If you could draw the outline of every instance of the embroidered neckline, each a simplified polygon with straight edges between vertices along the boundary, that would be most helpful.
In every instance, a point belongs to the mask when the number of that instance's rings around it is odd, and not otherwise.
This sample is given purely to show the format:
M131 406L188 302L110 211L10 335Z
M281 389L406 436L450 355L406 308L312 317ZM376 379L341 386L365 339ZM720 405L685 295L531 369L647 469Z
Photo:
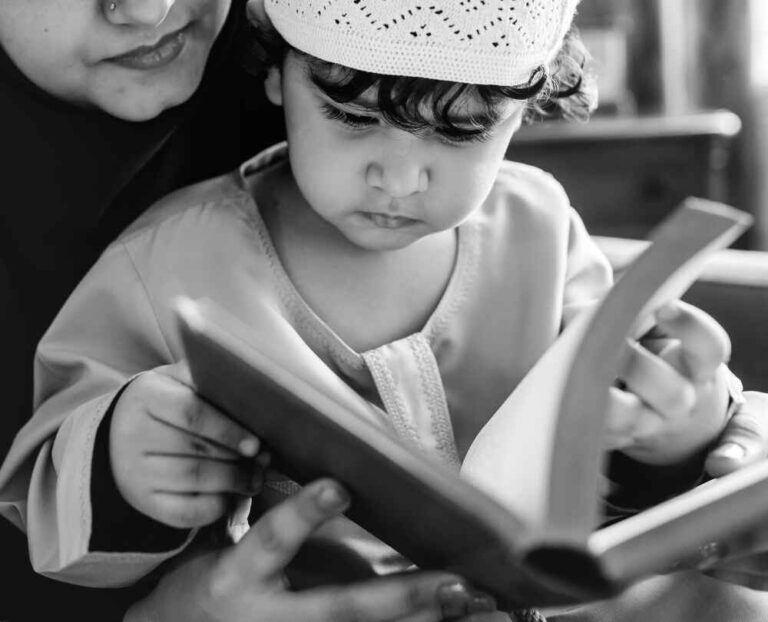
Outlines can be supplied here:
M309 335L331 355L335 363L352 370L360 372L367 368L362 353L353 349L313 310L292 282L280 258L259 208L250 191L251 177L287 158L287 143L280 143L267 149L243 164L240 168L239 190L244 195L242 204L249 223L253 227L277 282L281 300L302 332ZM419 333L425 336L434 352L436 343L445 330L465 299L474 279L480 243L479 223L470 220L457 227L457 254L448 282L440 299Z

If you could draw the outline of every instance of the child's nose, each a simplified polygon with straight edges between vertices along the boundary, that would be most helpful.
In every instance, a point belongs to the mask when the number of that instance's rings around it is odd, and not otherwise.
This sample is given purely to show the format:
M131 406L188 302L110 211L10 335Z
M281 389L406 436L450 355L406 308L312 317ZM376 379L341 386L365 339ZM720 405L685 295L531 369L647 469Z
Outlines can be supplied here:
M429 175L427 169L416 160L407 156L403 157L393 153L393 157L379 158L369 163L366 173L366 180L369 186L380 190L393 199L402 199L414 194L426 191L429 181Z
M114 0L113 2L107 1L108 7L105 11L108 20L112 23L118 25L128 25L158 27L163 23L176 0Z

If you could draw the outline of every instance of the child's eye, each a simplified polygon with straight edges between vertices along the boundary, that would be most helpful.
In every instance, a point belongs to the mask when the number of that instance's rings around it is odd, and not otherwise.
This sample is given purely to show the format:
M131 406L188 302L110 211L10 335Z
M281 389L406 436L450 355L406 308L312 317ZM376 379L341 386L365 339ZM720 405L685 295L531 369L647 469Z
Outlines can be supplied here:
M378 120L376 117L368 116L354 115L344 111L329 104L325 103L322 106L322 110L325 117L331 120L340 122L349 127L355 129L361 129L370 127L378 124Z
M484 130L476 132L472 131L468 132L446 131L439 131L436 133L440 140L446 144L456 146L477 144L486 142L492 137L492 132L488 130Z

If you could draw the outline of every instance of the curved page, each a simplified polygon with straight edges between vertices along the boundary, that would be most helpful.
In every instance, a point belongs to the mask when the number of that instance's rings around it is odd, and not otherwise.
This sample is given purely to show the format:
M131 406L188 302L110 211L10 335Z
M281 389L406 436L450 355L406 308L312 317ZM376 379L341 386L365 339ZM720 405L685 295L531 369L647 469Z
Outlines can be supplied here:
M690 198L657 229L647 250L632 264L596 308L577 318L510 396L476 437L462 465L462 474L530 524L537 526L542 540L584 545L597 523L598 498L603 454L602 443L609 388L614 383L626 337L641 335L651 327L650 314L669 300L677 299L696 278L709 254L730 244L751 223L749 215L723 205Z

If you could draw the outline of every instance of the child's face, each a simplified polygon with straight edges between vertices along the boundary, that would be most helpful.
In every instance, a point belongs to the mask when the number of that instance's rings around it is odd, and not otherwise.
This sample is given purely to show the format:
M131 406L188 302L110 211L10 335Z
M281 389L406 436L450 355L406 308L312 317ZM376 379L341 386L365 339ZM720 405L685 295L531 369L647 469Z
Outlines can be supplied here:
M273 71L267 81L267 94L273 102L284 106L292 172L299 189L313 210L334 226L353 244L369 250L391 250L405 247L423 237L456 227L481 205L489 193L513 133L519 126L523 107L521 103L507 100L499 106L497 122L485 129L484 140L453 142L440 133L414 134L384 123L378 113L355 105L336 103L315 86L308 74L305 57L290 52L281 72ZM484 110L483 105L468 98L457 109L457 118L451 120L454 124L471 129L467 116ZM375 93L365 93L356 103L373 102Z
M107 0L0 0L0 43L17 67L33 82L46 91L64 100L99 108L116 117L137 121L153 118L165 109L183 102L191 96L199 85L210 50L225 20L231 0L116 0L114 6Z

